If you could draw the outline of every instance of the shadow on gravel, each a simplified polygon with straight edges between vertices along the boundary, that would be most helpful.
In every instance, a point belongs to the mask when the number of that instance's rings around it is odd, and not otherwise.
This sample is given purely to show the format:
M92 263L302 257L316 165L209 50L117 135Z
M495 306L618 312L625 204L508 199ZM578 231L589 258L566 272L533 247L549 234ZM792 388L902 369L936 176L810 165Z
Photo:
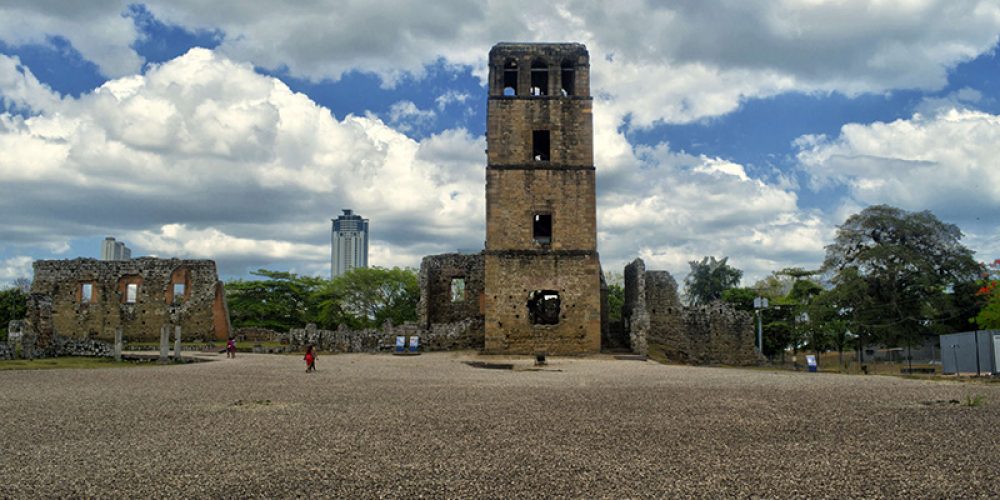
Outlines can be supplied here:
M506 370L513 370L515 365L508 363L494 363L479 361L464 361L464 363L475 368L489 369Z

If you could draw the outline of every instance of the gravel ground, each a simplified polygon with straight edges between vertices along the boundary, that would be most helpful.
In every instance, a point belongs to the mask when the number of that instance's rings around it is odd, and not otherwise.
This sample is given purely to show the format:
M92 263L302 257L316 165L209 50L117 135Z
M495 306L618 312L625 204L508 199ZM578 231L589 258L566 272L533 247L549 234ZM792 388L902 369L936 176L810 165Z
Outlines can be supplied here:
M469 353L433 353L414 357L356 354L319 357L317 373L307 375L298 356L247 355L205 363L123 369L0 371L0 497L72 496L151 497L339 496L344 497L746 497L998 497L1000 487L1000 384L937 382L892 378L671 366L603 357L551 359L545 371L531 371L530 359L487 357ZM515 363L515 371L469 367L465 360ZM976 407L949 402L984 395L985 403Z

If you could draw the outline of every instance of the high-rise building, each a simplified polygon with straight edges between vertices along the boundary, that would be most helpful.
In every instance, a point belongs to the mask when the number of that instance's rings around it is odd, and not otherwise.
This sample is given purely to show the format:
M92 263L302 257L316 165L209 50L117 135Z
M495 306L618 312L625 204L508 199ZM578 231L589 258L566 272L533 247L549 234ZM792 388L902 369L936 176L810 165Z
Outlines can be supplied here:
M102 242L100 260L108 261L115 260L131 260L131 250L123 243L125 242L116 241L114 237L109 236Z
M369 230L369 220L353 213L352 209L343 209L343 214L332 220L332 244L331 267L331 278L335 278L354 268L368 268Z

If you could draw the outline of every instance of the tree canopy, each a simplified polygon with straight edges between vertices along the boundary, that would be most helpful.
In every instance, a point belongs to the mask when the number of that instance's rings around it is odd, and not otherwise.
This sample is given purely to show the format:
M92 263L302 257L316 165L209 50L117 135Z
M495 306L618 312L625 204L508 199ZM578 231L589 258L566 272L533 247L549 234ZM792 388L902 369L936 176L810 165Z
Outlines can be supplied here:
M388 319L397 324L418 319L416 309L420 294L416 272L412 269L371 267L373 268L356 268L330 281L325 282L316 292L315 297L319 307L318 321L322 326L331 328L342 323L354 328L372 328L380 326Z
M876 205L850 217L838 229L835 241L827 247L823 270L829 273L836 290L836 302L831 305L841 311L853 330L864 338L873 338L888 344L912 343L922 335L929 335L946 322L969 312L957 309L954 291L977 278L982 269L972 257L972 252L960 243L962 235L957 226L942 222L929 211L911 212L884 205Z
M260 280L238 280L227 283L227 298L233 327L260 327L283 331L301 327L308 323L315 323L322 328L334 329L343 324L353 328L379 327L388 319L397 324L416 319L416 310L419 294L416 272L412 269L356 268L332 280L298 275L288 272L260 270L251 274L265 278Z
M702 305L722 299L723 291L736 287L742 277L742 271L727 264L728 257L724 257L718 261L714 256L710 257L706 256L700 261L689 261L691 271L684 281L686 294L689 303L693 305Z
M24 319L26 313L27 299L27 295L20 286L6 289L0 290L0 339L6 339L8 323L12 320Z
M316 305L312 297L323 281L321 278L300 276L293 273L260 269L250 274L266 279L254 280L235 280L226 284L227 300L233 327L257 327L283 331L293 328L299 328L310 322L315 322L317 313Z
M989 265L984 273L983 279L978 283L977 296L985 300L985 304L972 321L981 329L1000 329L1000 259L997 259Z

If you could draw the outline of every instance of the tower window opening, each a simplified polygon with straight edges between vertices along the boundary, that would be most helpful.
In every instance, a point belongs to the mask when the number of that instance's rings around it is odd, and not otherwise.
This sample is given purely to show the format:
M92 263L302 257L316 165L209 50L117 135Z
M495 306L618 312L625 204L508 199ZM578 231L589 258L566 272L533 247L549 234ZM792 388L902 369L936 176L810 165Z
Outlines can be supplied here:
M517 96L518 78L518 68L516 60L509 60L504 64L503 77L503 95L508 96Z
M532 145L532 158L536 161L550 161L550 130L533 130Z
M138 284L134 283L129 283L126 287L126 297L125 302L128 304L132 304L136 303L137 299L137 292Z
M543 61L536 61L532 63L531 70L531 95L536 96L545 96L549 94L548 89L548 67Z
M537 243L544 244L550 244L552 240L552 218L551 214L535 214L533 219L533 238Z
M575 69L571 61L563 61L561 68L561 92L563 96L570 96L574 95L575 89Z
M465 299L465 282L464 278L460 277L456 277L451 280L451 302L463 302Z
M533 324L538 325L554 325L559 323L560 315L560 299L558 291L548 290L538 290L530 293L527 305L529 321Z
M81 296L80 303L91 303L93 298L93 284L89 283L83 283L81 286Z
M180 303L184 301L185 295L185 283L173 283L173 303Z

